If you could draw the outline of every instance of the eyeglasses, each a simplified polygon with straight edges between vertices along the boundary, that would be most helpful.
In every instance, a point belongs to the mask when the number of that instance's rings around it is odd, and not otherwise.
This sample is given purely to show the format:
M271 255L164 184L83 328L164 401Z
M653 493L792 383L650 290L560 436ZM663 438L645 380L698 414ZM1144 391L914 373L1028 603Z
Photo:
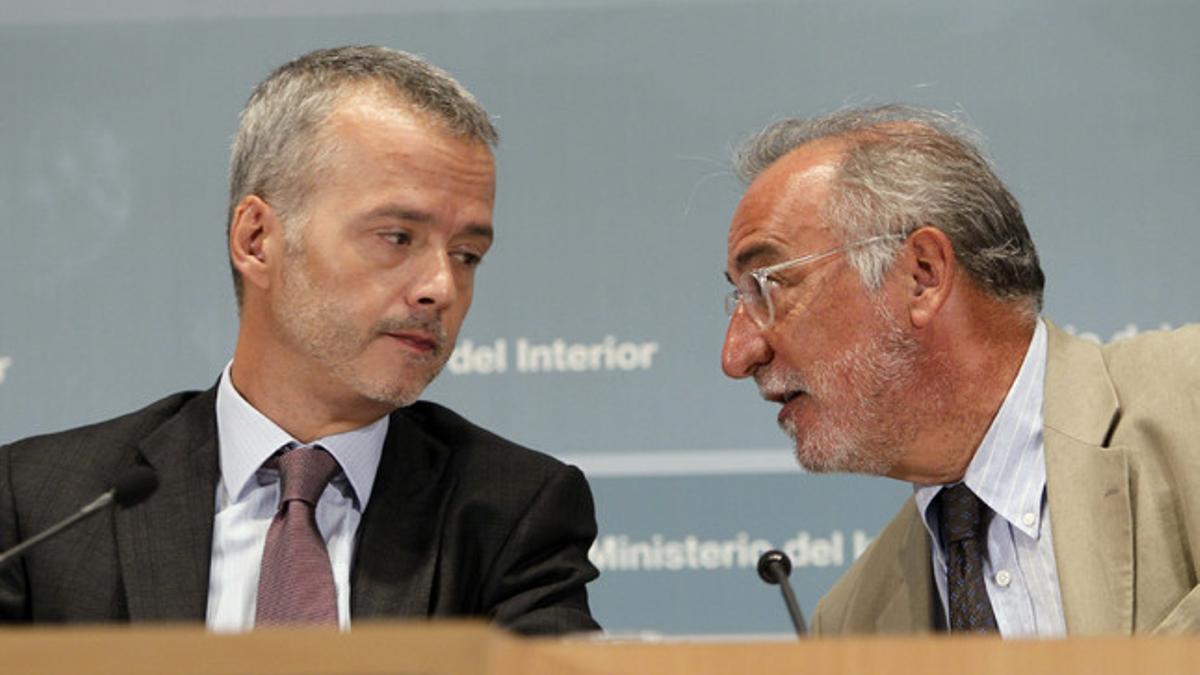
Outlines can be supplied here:
M747 271L735 282L735 288L725 296L725 312L732 317L740 304L760 328L766 328L774 322L775 310L772 293L782 284L771 276L783 271L811 264L851 249L866 246L880 241L904 239L904 235L896 234L869 237L821 252Z

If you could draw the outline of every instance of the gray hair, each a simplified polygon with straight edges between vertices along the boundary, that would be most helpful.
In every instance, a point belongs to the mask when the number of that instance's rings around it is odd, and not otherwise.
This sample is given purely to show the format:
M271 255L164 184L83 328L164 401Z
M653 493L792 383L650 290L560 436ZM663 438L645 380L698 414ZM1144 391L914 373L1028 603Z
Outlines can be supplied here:
M844 242L886 234L906 235L923 226L933 226L948 235L957 258L971 280L992 297L1021 304L1031 315L1041 311L1044 275L1017 202L997 176L980 147L978 133L954 117L933 110L903 105L888 106L848 109L815 119L787 119L775 122L746 141L735 155L735 172L747 184L791 150L820 139L837 140L846 146L831 182L831 194L825 205L824 219L833 225ZM850 251L847 256L867 287L878 290L900 247L898 239Z
M257 86L241 112L239 128L232 147L227 237L237 205L248 195L257 195L277 209L286 226L303 211L305 197L315 187L319 169L333 149L333 143L322 135L324 124L342 98L355 91L372 90L423 113L455 137L495 147L499 136L482 105L448 73L410 54L379 46L347 46L313 51L279 67ZM244 292L240 274L233 268L234 284L239 306ZM286 227L289 242L296 241L298 227Z

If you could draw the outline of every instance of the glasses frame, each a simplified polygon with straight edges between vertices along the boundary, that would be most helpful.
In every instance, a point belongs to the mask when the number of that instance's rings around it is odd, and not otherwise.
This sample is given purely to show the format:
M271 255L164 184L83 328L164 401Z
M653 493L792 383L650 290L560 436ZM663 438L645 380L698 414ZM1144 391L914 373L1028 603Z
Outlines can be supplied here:
M809 265L849 250L888 240L904 240L908 236L901 234L888 234L869 237L852 242L824 251L750 270L742 274L735 286L725 297L726 314L732 317L739 306L745 308L746 312L761 330L773 324L775 316L775 310L772 292L782 284L771 277L779 272ZM753 297L759 297L760 301L756 307ZM751 303L745 300L748 296L752 298ZM747 286L752 282L754 286Z

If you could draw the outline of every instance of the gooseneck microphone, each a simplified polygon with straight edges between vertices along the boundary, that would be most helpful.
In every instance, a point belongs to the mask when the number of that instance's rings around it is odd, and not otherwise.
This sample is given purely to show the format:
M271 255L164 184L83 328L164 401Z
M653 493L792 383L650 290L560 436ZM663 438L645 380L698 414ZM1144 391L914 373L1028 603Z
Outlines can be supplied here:
M128 469L119 475L112 488L67 518L10 549L0 554L0 569L23 554L27 550L69 528L86 518L111 506L115 503L123 507L136 505L151 495L158 487L158 480L154 471L148 467L138 466Z
M761 579L769 584L780 586L783 598L789 614L798 636L803 637L806 633L806 627L804 619L788 579L792 568L791 561L786 554L778 550L770 550L762 554L758 562L757 571Z

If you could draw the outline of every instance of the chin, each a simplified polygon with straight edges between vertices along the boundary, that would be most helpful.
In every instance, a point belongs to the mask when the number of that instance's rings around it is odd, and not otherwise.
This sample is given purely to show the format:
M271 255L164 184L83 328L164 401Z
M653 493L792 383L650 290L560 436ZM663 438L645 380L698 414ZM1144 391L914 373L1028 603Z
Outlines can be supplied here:
M417 401L427 387L441 371L444 361L434 364L406 364L398 369L394 363L373 369L362 363L344 378L348 385L362 397L373 402L395 408L405 407Z
M837 452L830 452L828 447L816 448L804 443L797 443L793 453L799 465L805 472L815 474L827 474L851 471Z
M394 409L408 406L417 401L425 389L429 381L424 379L416 380L410 377L382 380L377 377L367 378L352 378L348 383L351 389L357 393L364 400L386 407Z
M394 381L384 382L377 382L360 389L360 393L370 400L396 408L405 407L412 404L418 400L432 378L425 380L401 382Z
M780 428L792 439L794 446L793 453L799 466L808 473L830 473L842 470L834 457L836 453L830 452L830 446L826 443L819 442L811 431L802 433L792 417L788 417L780 420Z
M897 459L892 452L880 452L867 448L862 442L843 430L832 429L814 430L802 435L785 423L784 428L794 441L794 455L801 468L812 474L847 473L871 475L886 475L893 469Z

